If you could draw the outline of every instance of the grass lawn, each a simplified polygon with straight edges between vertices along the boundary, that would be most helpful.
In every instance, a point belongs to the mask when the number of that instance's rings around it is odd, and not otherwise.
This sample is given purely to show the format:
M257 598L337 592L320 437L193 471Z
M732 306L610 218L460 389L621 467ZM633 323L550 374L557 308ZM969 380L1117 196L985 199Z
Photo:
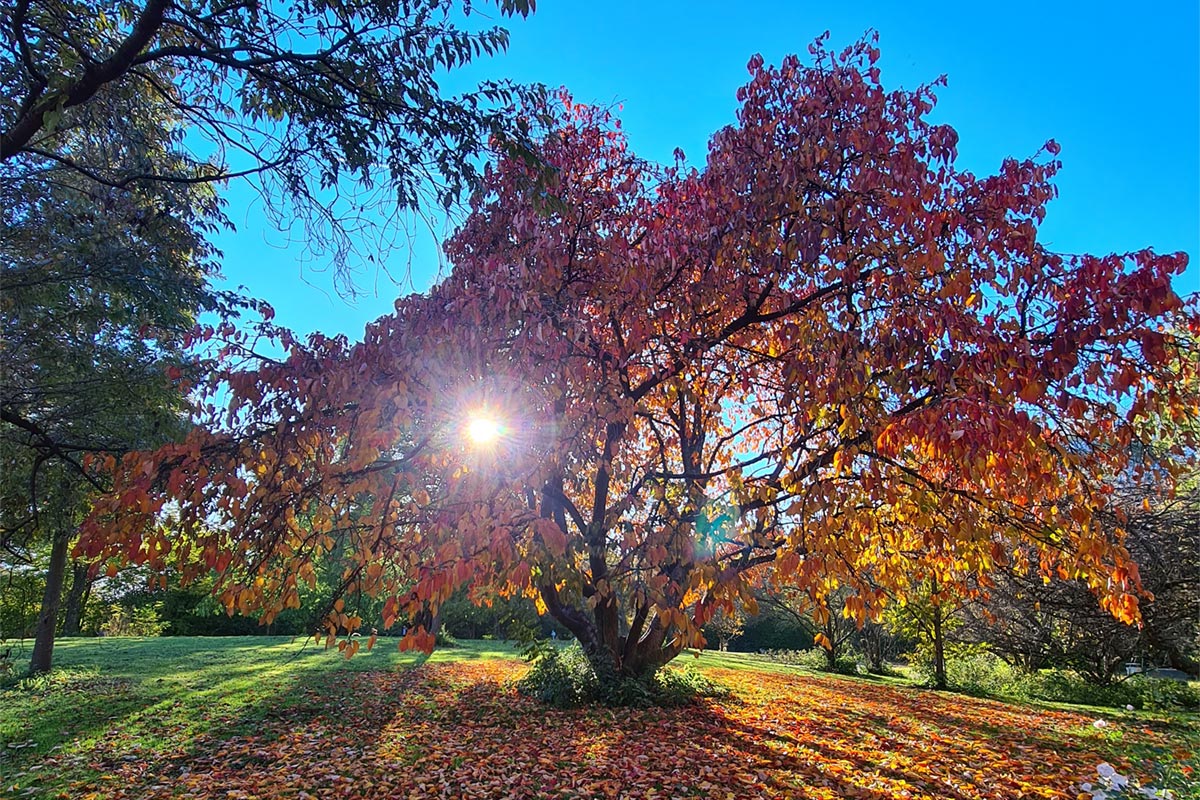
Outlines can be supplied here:
M1186 786L1200 746L1200 725L1195 717L1015 705L914 689L900 682L818 676L751 656L709 653L683 658L732 690L730 696L679 709L553 711L517 695L510 684L525 668L509 645L477 641L426 659L398 653L388 640L348 661L335 652L281 638L254 638L65 640L56 649L57 671L49 677L0 690L0 796L48 798L379 798L774 797L956 800L1077 797L1079 781L1095 779L1095 766L1102 760L1159 786L1171 785L1180 800L1200 796Z

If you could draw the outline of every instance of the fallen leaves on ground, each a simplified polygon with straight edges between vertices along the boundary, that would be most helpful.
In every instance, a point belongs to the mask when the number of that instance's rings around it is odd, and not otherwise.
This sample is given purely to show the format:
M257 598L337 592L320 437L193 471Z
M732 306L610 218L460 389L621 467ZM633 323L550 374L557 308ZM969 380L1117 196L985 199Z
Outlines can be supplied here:
M952 800L1076 797L1076 785L1105 757L1093 750L1096 741L1082 734L1093 718L1076 713L1030 709L1001 703L851 681L749 671L711 670L707 673L734 691L730 696L682 708L553 710L516 694L511 682L526 668L517 662L481 661L426 665L412 671L348 673L311 685L247 731L234 726L161 751L148 760L120 750L120 737L100 741L84 758L103 778L71 785L65 796L92 800L193 798L209 800L296 799L671 797ZM1159 745L1162 734L1130 725L1126 734ZM53 755L42 768L55 769Z

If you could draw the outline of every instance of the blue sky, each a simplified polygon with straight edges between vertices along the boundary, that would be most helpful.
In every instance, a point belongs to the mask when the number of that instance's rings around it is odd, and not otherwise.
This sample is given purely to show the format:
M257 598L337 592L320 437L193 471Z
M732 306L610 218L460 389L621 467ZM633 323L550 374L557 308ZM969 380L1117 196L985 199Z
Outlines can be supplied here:
M1183 294L1200 291L1200 18L1196 1L1125 3L965 3L653 2L542 0L531 18L507 21L512 41L507 55L481 61L444 84L453 88L487 77L568 87L578 101L624 105L620 117L635 153L665 163L679 146L693 163L702 164L709 134L734 120L736 88L747 80L746 61L756 52L773 64L790 52L806 54L808 44L826 29L839 50L871 28L879 31L884 85L910 87L948 75L934 118L960 132L958 165L980 174L994 172L1005 156L1031 156L1050 137L1062 144L1059 196L1042 227L1042 241L1060 252L1125 252L1151 246L1159 252L1185 251L1193 263L1176 288ZM315 330L359 339L365 323L390 310L395 296L429 287L441 268L433 238L420 235L411 253L394 253L392 273L411 277L399 287L382 274L361 277L365 295L352 304L335 295L330 275L302 266L300 246L283 247L284 235L265 227L247 192L232 190L228 210L239 231L221 238L227 282L273 304L279 322L305 335Z

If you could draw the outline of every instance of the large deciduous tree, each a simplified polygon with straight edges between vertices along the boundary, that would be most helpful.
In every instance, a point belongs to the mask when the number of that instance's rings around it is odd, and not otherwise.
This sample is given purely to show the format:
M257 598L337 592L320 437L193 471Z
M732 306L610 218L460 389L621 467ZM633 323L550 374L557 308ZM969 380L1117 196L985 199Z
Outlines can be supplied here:
M1081 578L1121 617L1135 616L1136 571L1117 535L1095 523L1107 478L1126 468L1136 421L1149 412L1193 409L1164 319L1191 314L1170 286L1184 255L1063 256L1041 247L1036 234L1054 190L1057 146L982 178L955 167L955 131L928 121L934 90L889 91L880 86L874 44L864 41L838 54L814 44L811 67L792 56L773 69L753 58L736 124L714 134L704 170L654 167L633 156L610 114L567 99L540 146L543 169L501 154L488 170L470 216L447 247L454 271L426 295L403 298L352 347L339 338L294 348L286 364L225 374L221 407L184 443L117 464L119 489L87 528L85 551L163 566L178 562L188 577L216 569L228 608L271 617L297 602L298 583L313 580L313 559L336 546L350 559L340 589L386 596L382 624L429 614L463 585L531 596L579 639L600 676L645 677L694 642L716 609L751 601L752 581L794 584L819 599L842 586L847 613L862 621L889 597L930 581L963 583L1028 552L1024 567ZM326 619L330 641L363 623L337 602ZM405 641L426 648L433 637L417 625ZM176 535L157 525L169 500Z
M210 287L215 255L205 236L222 218L212 186L185 180L197 167L177 147L184 133L171 108L156 97L114 92L88 107L89 115L73 114L58 135L59 152L102 169L115 165L156 169L160 175L180 178L115 187L96 182L74 170L56 167L0 180L0 317L6 334L0 348L0 538L5 564L31 563L41 549L49 550L45 589L32 658L32 671L49 670L71 544L91 497L108 486L86 463L90 457L153 447L182 434L188 422L181 379L193 370L187 345L201 312L232 313L238 301ZM76 564L72 589L74 619L89 576L86 564Z
M64 165L99 183L122 188L136 182L180 179L155 163L94 163L59 146L79 112L114 93L137 94L168 103L190 131L182 145L203 165L189 180L220 181L236 176L253 179L269 215L282 229L302 225L302 240L312 252L334 257L339 288L353 293L354 255L374 261L380 248L395 237L396 211L416 209L424 199L449 204L475 179L478 148L493 134L517 141L504 110L515 92L509 85L490 81L461 96L450 96L438 87L439 74L507 47L506 30L489 24L473 30L451 0L114 0L17 0L0 7L0 178ZM525 0L499 0L503 15L527 14L533 4ZM389 220L386 229L371 225L375 215Z

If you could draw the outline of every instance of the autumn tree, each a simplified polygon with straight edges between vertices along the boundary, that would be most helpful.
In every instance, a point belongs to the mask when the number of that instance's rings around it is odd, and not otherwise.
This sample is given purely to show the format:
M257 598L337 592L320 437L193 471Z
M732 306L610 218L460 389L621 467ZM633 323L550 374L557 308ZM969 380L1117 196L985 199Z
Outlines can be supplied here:
M563 98L556 122L541 139L539 167L498 152L464 225L446 246L454 271L428 294L398 299L395 312L368 326L362 344L317 338L280 364L221 376L228 393L185 443L114 463L119 489L88 526L82 549L98 557L129 558L163 568L179 559L190 576L215 569L228 608L268 619L295 602L316 557L337 545L351 560L341 588L385 597L384 620L429 613L465 585L527 595L576 636L601 679L646 677L692 644L715 612L750 600L754 581L794 585L818 598L842 589L851 618L861 621L932 574L946 585L990 570L1030 546L1023 568L1079 577L1116 616L1136 615L1136 570L1115 531L1095 524L1109 477L1125 469L1137 421L1147 414L1193 410L1165 322L1199 324L1170 286L1187 263L1184 254L1058 255L1038 244L1038 226L1054 193L1057 145L982 178L955 166L956 132L928 121L935 86L891 92L881 85L872 41L833 53L818 41L807 66L792 56L775 68L753 58L736 123L713 135L704 169L658 168L635 157L610 114ZM336 605L327 620L329 641L361 622ZM169 499L181 534L169 537L155 522ZM417 625L404 644L430 648L430 633Z

